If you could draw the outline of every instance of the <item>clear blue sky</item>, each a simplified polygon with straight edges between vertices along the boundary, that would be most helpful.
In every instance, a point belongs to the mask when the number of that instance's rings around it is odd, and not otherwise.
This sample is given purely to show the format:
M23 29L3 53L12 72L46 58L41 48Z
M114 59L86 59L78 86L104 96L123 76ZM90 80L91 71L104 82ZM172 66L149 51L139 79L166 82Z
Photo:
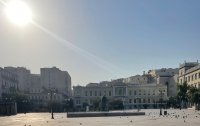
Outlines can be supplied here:
M184 60L189 61L195 61L200 58L200 10L200 0L110 0L25 0L33 12L33 20L40 25L61 38L72 44L79 49L71 49L66 44L46 33L32 24L21 27L15 25L8 21L3 11L4 6L0 3L0 55L1 59L0 66L25 66L30 69L33 73L39 73L39 68L56 66L63 70L67 70L71 74L73 86L79 84L84 85L90 82L96 82L135 75L151 69L158 69L163 67L170 68L178 67Z

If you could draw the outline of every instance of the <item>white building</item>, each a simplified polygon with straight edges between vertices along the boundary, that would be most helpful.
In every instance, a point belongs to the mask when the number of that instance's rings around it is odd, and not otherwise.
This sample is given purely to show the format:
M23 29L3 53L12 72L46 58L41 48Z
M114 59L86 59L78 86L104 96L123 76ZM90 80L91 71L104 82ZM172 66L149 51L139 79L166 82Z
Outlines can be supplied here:
M179 69L177 68L174 69L170 68L161 68L163 69L149 70L148 74L155 78L157 84L166 85L167 87L167 91L168 97L175 96L177 95L177 89L178 77L178 73Z
M29 86L30 88L29 82L30 70L27 69L23 67L4 67L4 69L17 75L18 77L19 83L18 87L20 91L24 92L28 91Z
M57 91L67 97L71 96L71 78L68 72L66 71L62 71L55 67L51 68L41 68L41 84L42 88L49 89L55 88L56 90Z
M2 68L0 68L0 98L2 95L2 93L13 93L17 91L18 89L18 77L17 75Z
M77 108L82 108L84 103L86 103L91 106L93 106L93 102L97 100L101 100L103 96L106 96L110 102L114 100L119 100L123 101L123 104L126 109L137 108L144 108L145 106L148 108L154 108L152 107L157 106L162 103L161 102L160 100L162 96L162 100L165 101L167 98L167 86L165 85L158 85L154 83L152 84L132 84L118 83L108 82L107 84L103 83L91 83L86 86L74 86L73 89L73 93L74 103Z
M126 78L123 79L123 83L130 84L144 84L156 82L155 81L153 77L148 75L149 74L145 74L143 75L139 75L133 76Z

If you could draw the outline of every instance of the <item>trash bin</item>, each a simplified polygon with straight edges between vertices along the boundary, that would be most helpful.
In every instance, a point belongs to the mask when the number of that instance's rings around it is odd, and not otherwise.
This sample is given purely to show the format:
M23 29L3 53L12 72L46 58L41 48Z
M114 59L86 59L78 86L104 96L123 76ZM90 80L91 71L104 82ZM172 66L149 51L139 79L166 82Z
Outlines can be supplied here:
M164 115L167 115L167 111L164 111Z

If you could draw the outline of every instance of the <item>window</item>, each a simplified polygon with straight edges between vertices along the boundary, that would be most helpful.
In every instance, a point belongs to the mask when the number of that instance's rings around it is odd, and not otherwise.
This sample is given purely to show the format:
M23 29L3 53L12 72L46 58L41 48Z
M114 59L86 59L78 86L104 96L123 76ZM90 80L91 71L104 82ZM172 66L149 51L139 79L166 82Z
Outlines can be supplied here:
M123 94L122 93L121 88L119 91L119 95Z
M197 74L195 74L195 81L197 78Z
M148 99L148 103L150 103L150 99Z
M134 95L137 95L136 89L134 92Z
M95 91L95 96L97 96L97 91Z
M129 95L131 96L132 95L132 91L130 89L129 91Z
M92 96L92 91L90 91L90 96Z
M132 103L132 99L129 99L129 103Z
M109 96L111 96L111 91L109 91Z
M85 91L85 96L87 96L87 91Z

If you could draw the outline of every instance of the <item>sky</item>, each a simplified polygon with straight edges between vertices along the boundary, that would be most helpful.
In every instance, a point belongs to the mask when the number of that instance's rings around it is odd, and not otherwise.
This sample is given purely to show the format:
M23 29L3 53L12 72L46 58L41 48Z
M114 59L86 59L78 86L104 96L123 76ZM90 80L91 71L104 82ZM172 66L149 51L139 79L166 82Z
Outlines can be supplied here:
M0 67L11 66L21 66L30 69L32 73L40 74L40 68L56 66L62 70L68 71L72 79L72 85L85 85L91 82L109 81L113 79L127 77L142 73L151 69L168 68L175 68L185 61L197 61L200 57L200 13L200 0L194 0L191 1L187 0L22 0L31 8L33 15L33 23L26 24L25 26L18 26L9 21L4 12L5 7L0 1ZM8 3L9 0L0 0Z

